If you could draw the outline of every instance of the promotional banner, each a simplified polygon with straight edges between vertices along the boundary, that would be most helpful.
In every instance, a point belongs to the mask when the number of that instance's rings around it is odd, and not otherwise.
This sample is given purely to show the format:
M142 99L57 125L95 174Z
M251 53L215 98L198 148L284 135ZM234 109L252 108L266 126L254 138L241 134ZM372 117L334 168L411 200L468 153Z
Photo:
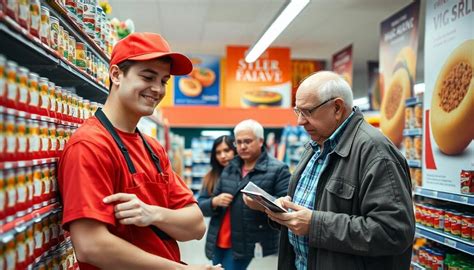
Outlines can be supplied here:
M370 105L370 110L376 110L376 111L380 110L381 99L379 73L379 62L377 61L369 61L367 62L368 74L368 94Z
M290 48L269 48L254 63L248 63L244 60L246 52L249 48L246 46L227 46L225 93L225 105L228 107L291 107L291 73Z
M305 78L311 74L326 68L326 62L323 60L298 59L297 59L291 60L292 74L292 108L295 104L295 97L296 91L301 81Z
M352 88L353 68L353 61L352 44L332 55L332 71L333 71L341 75L349 84Z
M193 64L193 70L189 75L183 76L174 76L174 105L178 106L181 105L212 105L216 106L219 105L220 73L220 57L216 56L202 55L192 55L190 57Z
M425 114L423 135L424 139L423 164L423 188L453 193L474 194L473 176L474 172L474 102L474 10L473 1L446 0L448 1L428 1L426 7L425 54L425 77L424 110Z
M405 123L405 100L413 95L413 88L416 76L416 61L418 42L418 22L420 1L415 1L381 23L380 60L380 79L383 83L382 94L380 127L382 131L395 145L399 146L403 138L402 134Z

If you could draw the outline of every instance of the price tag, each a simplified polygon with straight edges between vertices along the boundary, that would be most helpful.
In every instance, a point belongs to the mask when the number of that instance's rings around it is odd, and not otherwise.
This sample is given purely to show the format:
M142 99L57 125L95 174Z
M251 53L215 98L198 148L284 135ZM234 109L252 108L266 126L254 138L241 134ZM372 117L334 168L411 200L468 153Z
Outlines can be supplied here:
M455 248L456 248L456 241L453 240L448 238L445 238L444 240L444 244L450 247Z
M459 199L459 201L464 203L468 203L468 197L464 196L460 196Z
M424 190L423 194L426 196L436 197L438 196L438 192L436 191L428 190Z

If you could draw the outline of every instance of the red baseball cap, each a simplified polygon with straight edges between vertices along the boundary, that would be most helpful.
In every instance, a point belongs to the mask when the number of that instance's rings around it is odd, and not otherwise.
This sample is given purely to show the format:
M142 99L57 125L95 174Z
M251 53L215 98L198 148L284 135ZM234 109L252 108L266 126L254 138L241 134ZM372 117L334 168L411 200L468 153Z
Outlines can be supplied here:
M116 65L126 60L143 61L167 56L172 59L170 71L171 75L185 75L191 72L193 68L192 61L184 55L176 52L172 52L170 47L166 40L161 35L153 33L144 32L140 33L133 33L118 42L113 49L109 66Z

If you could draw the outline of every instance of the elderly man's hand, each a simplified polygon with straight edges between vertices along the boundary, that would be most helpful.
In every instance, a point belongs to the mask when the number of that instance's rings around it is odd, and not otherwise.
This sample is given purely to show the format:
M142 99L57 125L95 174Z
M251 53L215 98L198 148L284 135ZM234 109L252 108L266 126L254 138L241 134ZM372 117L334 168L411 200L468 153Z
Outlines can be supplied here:
M260 204L256 201L250 197L244 194L243 195L243 199L245 204L250 208L254 210L261 211L261 212L265 212L265 208Z
M309 234L309 229L311 222L312 214L312 210L302 206L295 204L290 201L290 197L286 196L278 199L277 202L280 203L283 208L288 209L292 209L292 212L284 213L276 213L269 210L264 210L270 219L284 226L285 226L295 234L300 236L304 236Z

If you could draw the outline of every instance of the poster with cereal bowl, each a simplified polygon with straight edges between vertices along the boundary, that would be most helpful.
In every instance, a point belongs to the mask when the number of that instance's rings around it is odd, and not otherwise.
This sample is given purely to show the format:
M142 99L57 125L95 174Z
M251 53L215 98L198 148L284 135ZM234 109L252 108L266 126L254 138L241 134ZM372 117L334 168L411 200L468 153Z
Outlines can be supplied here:
M208 55L192 55L190 58L193 64L193 69L191 73L185 76L175 76L174 87L174 105L201 105L218 106L220 98L219 87L220 89L220 57Z
M423 155L423 188L459 194L467 194L474 195L474 185L473 181L474 169L474 83L474 13L473 0L450 0L448 1L428 1L426 7L425 56L425 65L424 122L423 136L424 140Z

